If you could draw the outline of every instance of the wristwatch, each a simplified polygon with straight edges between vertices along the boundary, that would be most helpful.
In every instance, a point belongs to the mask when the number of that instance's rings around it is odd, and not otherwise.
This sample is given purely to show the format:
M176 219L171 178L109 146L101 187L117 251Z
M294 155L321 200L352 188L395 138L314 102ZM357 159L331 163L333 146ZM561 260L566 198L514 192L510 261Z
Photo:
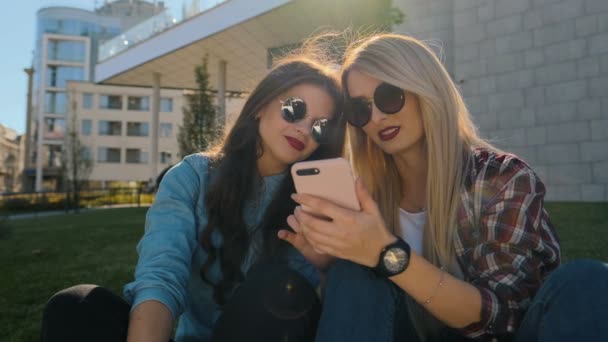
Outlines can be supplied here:
M372 270L379 276L388 278L399 274L405 271L409 264L411 253L411 249L408 243L399 237L396 237L398 240L384 247L381 252L378 264Z

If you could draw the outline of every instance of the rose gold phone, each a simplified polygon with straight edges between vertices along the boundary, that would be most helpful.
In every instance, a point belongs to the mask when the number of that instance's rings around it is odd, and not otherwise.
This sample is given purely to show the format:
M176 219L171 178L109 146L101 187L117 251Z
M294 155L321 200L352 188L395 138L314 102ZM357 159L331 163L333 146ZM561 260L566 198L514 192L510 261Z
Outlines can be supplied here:
M360 210L358 199L356 195L354 178L348 161L343 158L329 159L299 162L292 166L291 172L295 187L298 193L309 194L314 195L329 200L342 207L358 211Z

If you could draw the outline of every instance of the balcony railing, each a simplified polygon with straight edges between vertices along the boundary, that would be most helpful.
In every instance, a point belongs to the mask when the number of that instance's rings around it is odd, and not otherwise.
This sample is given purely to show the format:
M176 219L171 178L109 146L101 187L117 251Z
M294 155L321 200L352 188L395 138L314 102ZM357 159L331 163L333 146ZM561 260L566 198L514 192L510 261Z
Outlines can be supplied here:
M180 14L178 10L168 8L162 12L140 23L123 33L100 45L98 55L98 61L101 62L124 51L140 42L148 39L178 24L187 20L192 17L204 12L208 11L217 6L231 0L211 0L206 1L197 8L184 9L183 13Z

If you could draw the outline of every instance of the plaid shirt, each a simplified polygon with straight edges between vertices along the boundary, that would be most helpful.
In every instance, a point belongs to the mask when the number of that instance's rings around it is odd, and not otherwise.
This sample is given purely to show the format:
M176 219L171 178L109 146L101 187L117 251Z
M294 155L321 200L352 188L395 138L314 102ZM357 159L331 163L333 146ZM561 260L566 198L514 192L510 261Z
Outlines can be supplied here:
M466 281L478 288L482 297L481 321L462 329L461 333L469 337L485 340L509 339L517 329L533 297L540 287L546 276L560 264L560 248L556 233L543 206L545 191L544 184L525 162L510 154L499 154L483 149L475 149L465 179L465 190L461 194L462 204L458 212L459 228L455 243L457 257Z

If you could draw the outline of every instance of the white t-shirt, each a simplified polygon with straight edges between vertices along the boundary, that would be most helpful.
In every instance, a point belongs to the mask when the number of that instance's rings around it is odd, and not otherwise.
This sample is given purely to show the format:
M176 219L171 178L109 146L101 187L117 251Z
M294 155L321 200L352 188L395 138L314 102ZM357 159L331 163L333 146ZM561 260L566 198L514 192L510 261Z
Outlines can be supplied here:
M417 213L410 213L399 207L400 225L400 237L404 239L417 254L422 255L423 245L424 228L426 221L426 211L422 211Z
M422 257L423 245L424 228L426 222L427 212L423 211L416 213L411 213L399 207L400 225L400 237L406 241L410 245L411 249ZM457 261L457 258L455 257L452 264L448 267L447 271L459 279L464 279L462 270Z

